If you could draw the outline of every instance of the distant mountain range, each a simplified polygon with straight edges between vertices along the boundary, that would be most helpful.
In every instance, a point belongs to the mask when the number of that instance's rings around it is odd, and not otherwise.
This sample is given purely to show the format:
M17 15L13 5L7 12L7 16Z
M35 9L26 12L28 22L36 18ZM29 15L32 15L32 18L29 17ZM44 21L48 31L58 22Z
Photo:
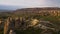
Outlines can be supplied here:
M60 9L60 8L56 7L34 7L30 8L32 7L28 8L25 8L17 6L12 6L0 5L0 12L5 12L16 11L16 12L20 11L18 12L23 11L30 11L34 10L37 11L43 9Z
M4 5L0 5L0 10L14 10L22 8L23 7L15 6L10 6Z
M43 10L49 10L47 11L52 10L60 10L60 8L56 7L45 7L41 8L26 8L18 9L14 12L16 13L19 12L17 13L23 12L21 13L26 12L35 12Z

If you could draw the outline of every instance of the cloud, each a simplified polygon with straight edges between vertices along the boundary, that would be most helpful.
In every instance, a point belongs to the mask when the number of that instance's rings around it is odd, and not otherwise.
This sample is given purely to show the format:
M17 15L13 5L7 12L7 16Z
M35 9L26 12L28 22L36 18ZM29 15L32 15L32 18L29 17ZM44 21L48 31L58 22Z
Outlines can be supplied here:
M58 0L0 0L0 5L10 5L15 6L19 6L32 7L37 7L50 6L60 6L60 1Z
M0 0L0 4L9 5L19 5L30 6L40 5L44 4L44 1L46 0Z

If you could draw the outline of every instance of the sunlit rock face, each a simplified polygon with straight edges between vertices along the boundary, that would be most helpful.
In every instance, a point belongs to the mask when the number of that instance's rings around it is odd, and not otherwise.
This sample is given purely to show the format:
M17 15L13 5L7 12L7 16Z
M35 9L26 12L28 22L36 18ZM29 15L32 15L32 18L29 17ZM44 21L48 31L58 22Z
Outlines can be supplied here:
M37 25L36 24L40 21L36 19L32 19L31 24L31 26Z
M5 23L4 28L4 34L7 34L9 29L10 19L11 18L8 18Z
M2 22L0 18L0 20L0 25Z
M9 16L6 20L5 24L4 25L4 34L8 34L10 29L14 29L14 20L10 17Z
M57 29L56 29L54 24L48 21L39 21L39 23L33 27L38 29L39 28L44 30L48 30L57 31Z

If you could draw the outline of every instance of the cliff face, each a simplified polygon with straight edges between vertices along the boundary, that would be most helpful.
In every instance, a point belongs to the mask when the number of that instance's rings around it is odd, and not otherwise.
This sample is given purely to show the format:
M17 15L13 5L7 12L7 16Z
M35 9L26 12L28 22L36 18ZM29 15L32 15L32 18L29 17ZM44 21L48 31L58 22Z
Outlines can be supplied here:
M58 31L58 28L56 29L56 26L54 24L49 21L42 21L42 20L38 20L38 19L28 19L27 21L26 19L20 17L20 18L14 18L14 19L13 18L9 18L6 21L4 26L4 34L8 34L8 33L15 33L16 31L15 30L20 30L23 31L23 30L28 30L28 29L30 30L33 27L34 29L31 30L32 31L35 29L36 30L36 29L39 29L39 30L42 29L43 31L41 33L42 34L46 32L47 34L51 33L53 31L54 32ZM20 32L20 31L19 32ZM28 32L28 31L27 31ZM39 32L40 32L40 31ZM50 32L51 31L51 32ZM33 32L34 33L34 32Z
M29 8L19 9L14 12L14 14L27 14L31 15L36 14L38 15L43 14L48 15L48 14L56 16L56 15L59 16L60 16L60 8L54 7L55 8L50 7L48 8Z

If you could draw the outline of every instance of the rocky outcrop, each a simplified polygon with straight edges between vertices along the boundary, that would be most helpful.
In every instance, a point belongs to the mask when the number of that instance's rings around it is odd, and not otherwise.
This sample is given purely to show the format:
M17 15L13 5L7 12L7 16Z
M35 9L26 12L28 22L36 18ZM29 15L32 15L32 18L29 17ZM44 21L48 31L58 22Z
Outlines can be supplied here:
M57 29L56 29L55 25L49 21L44 21L36 19L30 19L26 20L25 18L18 17L16 18L8 18L5 23L4 30L4 34L6 34L10 33L10 34L14 33L15 34L15 30L26 30L31 27L38 29L42 29L44 33L45 32L47 31L47 32L51 30L55 32L59 30ZM12 31L12 32L11 33L11 31Z

